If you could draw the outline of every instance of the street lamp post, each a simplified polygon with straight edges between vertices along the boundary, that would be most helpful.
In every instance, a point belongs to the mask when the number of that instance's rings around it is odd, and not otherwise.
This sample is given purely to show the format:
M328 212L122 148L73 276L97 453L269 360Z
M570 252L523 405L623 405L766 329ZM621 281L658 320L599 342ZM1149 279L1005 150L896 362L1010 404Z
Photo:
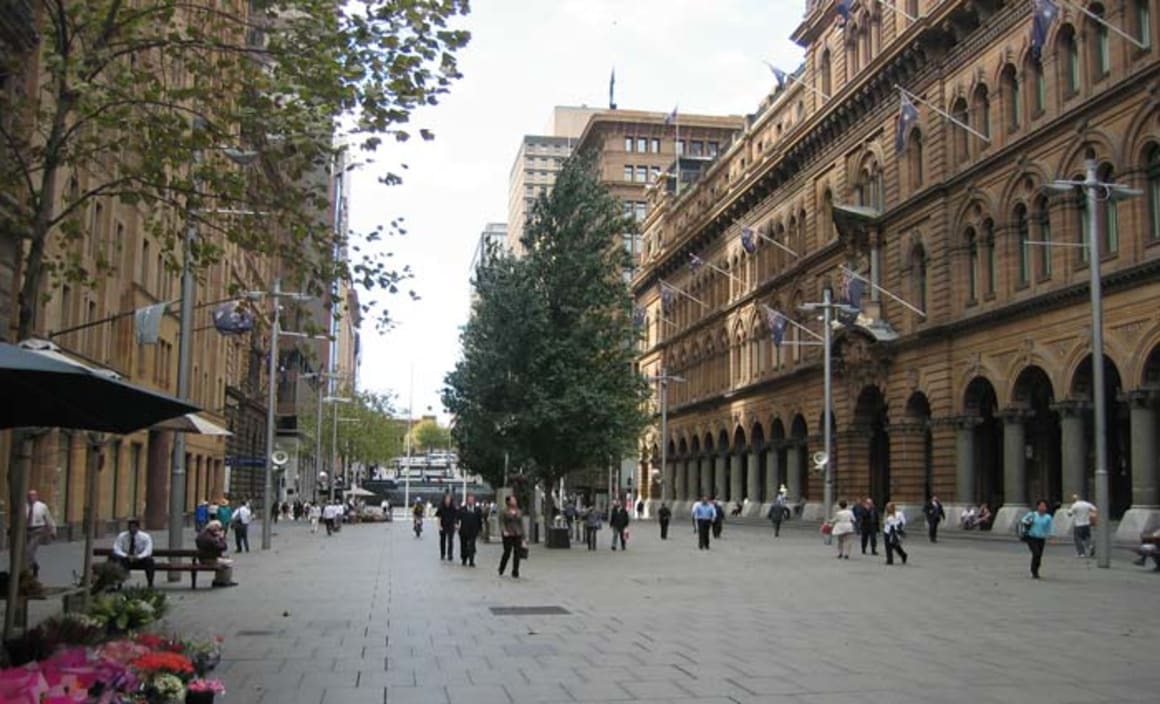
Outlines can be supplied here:
M196 292L196 278L193 270L192 251L197 235L195 214L199 212L191 199L186 208L186 225L183 237L177 380L177 399L188 399L191 373L193 324ZM175 432L174 436L171 463L169 495L168 543L171 550L182 550L186 496L185 491L187 470L186 459L186 440L184 432ZM234 164L245 166L253 162L259 153L233 148L220 148L216 150L224 154ZM191 160L192 194L196 198L200 183L196 172L203 159L202 149L194 149ZM180 573L172 572L167 577L168 581L174 582L180 579ZM194 130L204 129L204 124L199 120L194 123Z
M823 290L823 302L803 303L798 309L804 312L822 312L823 330L824 380L824 403L823 426L824 450L826 461L824 467L824 516L829 517L833 504L833 488L834 478L832 456L832 330L831 323L833 310L836 310L850 314L855 314L859 311L851 305L833 302L831 287L827 284Z
M1087 244L1091 311L1093 432L1095 437L1095 474L1097 511L1105 523L1096 540L1098 568L1108 568L1110 564L1111 545L1109 484L1107 462L1105 368L1103 354L1102 285L1100 272L1101 254L1098 202L1142 195L1141 191L1118 184L1101 182L1098 177L1098 168L1095 160L1087 160L1084 181L1056 181L1049 185L1053 190L1069 192L1081 187L1085 192L1089 235Z
M666 482L664 473L667 468L667 412L668 398L667 389L670 382L682 383L686 380L682 377L668 374L666 368L662 367L661 374L648 377L648 381L657 382L659 389L658 393L661 416L661 452L662 500L664 497Z
M329 499L332 504L334 500L334 494L335 484L338 477L336 469L334 465L334 459L337 453L338 408L337 404L342 403L350 403L352 399L344 397L329 396L322 400L328 403L334 404L333 409L332 436L331 451L327 463L330 478L329 491Z

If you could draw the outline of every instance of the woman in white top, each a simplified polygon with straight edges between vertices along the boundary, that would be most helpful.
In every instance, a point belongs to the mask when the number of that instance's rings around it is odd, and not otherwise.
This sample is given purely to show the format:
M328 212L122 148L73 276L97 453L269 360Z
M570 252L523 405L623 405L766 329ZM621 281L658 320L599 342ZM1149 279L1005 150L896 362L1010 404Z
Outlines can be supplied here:
M855 532L853 512L847 508L847 502L843 499L839 504L839 510L835 514L832 521L832 535L837 537L837 557L848 559L852 542L851 537Z
M885 507L886 514L883 528L885 541L886 555L886 565L893 565L893 553L898 552L903 565L907 564L907 553L901 548L901 541L906 524L905 514L896 510L894 502L888 502Z

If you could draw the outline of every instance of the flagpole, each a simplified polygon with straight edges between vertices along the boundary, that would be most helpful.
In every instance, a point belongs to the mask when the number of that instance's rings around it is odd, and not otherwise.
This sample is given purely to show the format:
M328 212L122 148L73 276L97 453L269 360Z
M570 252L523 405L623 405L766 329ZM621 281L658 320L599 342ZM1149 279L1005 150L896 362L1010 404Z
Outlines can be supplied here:
M1081 13L1090 19L1105 27L1122 38L1130 42L1138 48L1143 49L1150 48L1146 44L1131 36L1119 28L1109 23L1103 18L1087 9L1068 0L1058 0L1063 4Z
M796 258L800 258L800 255L792 249L770 237L763 234L755 229L751 229L751 231L758 235L759 238L768 242L788 253Z
M874 283L868 279L843 265L840 268L842 272L867 284L873 289L879 291L910 310L915 313L925 318L928 315L924 312L888 290Z
M983 140L990 143L991 139L987 136L977 131L931 103L903 88L899 84L894 84L894 87L907 97L929 108L938 114L966 131Z
M701 305L703 308L708 309L709 307L706 303L677 287L669 283L662 279L660 282L662 289L667 288L674 291L680 295L693 301Z
M884 6L897 14L901 15L911 21L916 21L920 18L911 15L895 5L894 3L887 0L878 0L879 4Z
M674 144L674 150L676 155L675 166L675 183L676 183L674 196L679 198L680 188L681 166L680 161L681 155L682 157L679 136L679 112L674 107L674 118L673 122L675 131Z
M824 340L823 336L816 333L809 328L795 321L780 311L769 306L763 304L763 307L782 317L789 324L803 331L818 340Z
M695 258L696 263L703 265L721 274L726 276L739 284L743 286L745 285L743 281L735 276L705 260L700 258L695 255L690 255L690 257ZM691 263L693 263L694 259L690 259Z
M828 101L832 98L821 91L796 77L792 73L781 71L767 61L763 62L774 72L775 78L779 75L784 76L785 80L793 81L808 90L819 96L824 100Z

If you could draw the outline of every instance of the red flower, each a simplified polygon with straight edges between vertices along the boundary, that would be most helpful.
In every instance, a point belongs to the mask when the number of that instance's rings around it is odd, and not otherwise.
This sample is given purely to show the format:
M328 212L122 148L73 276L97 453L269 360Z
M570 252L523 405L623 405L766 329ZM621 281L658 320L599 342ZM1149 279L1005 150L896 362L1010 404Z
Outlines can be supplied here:
M180 676L192 675L194 671L193 665L187 658L179 654L171 652L160 651L147 654L135 659L130 663L133 668L145 674L168 673Z

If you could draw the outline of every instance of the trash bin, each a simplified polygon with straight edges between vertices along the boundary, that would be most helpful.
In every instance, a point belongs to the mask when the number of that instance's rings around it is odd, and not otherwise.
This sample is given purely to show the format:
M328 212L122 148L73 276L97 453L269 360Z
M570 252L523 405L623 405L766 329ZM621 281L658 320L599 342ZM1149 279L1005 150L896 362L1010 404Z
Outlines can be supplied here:
M548 529L547 543L546 547L552 549L570 549L570 535L567 527L553 527Z

